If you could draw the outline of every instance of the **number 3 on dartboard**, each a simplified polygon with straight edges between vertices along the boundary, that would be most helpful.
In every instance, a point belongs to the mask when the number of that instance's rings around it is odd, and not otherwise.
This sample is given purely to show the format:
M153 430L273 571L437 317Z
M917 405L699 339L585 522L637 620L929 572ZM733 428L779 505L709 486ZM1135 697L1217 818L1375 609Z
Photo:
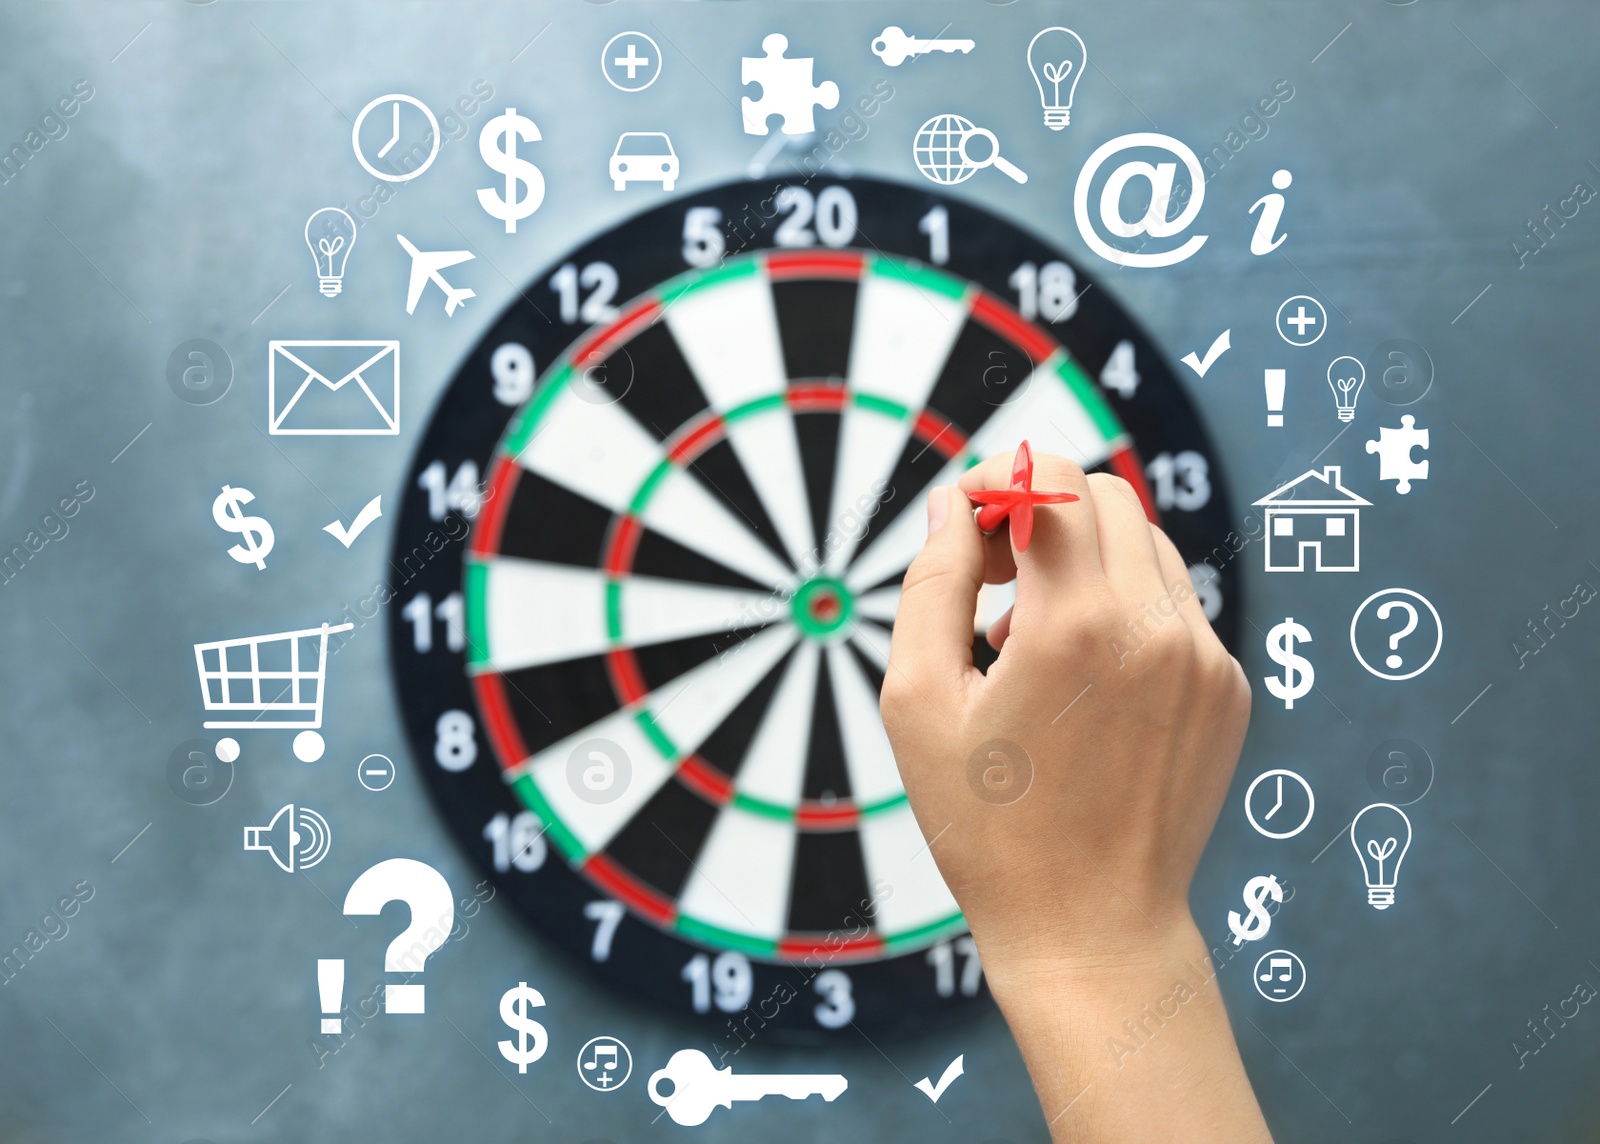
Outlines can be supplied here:
M820 1026L830 1029L837 1029L849 1024L854 1017L856 1008L853 996L851 980L845 972L837 969L823 971L817 975L813 982L814 991L821 1000L814 1008L813 1015Z

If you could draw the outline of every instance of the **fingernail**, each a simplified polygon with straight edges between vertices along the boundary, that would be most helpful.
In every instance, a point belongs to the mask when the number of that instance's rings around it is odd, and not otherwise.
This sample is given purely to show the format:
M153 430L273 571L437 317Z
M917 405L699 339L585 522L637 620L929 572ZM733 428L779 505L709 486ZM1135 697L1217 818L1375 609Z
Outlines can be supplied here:
M936 532L945 522L948 516L949 509L948 500L948 490L943 487L936 487L929 492L927 501L928 511L928 530L930 534Z

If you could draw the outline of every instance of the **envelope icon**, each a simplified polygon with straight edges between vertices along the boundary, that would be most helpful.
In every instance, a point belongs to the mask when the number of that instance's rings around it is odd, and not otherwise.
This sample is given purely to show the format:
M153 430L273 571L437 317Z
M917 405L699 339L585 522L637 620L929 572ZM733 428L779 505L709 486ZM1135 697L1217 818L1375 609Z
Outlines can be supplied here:
M303 341L275 340L269 341L269 432L274 435L316 435L343 436L399 435L399 342L387 340L348 341L334 340Z

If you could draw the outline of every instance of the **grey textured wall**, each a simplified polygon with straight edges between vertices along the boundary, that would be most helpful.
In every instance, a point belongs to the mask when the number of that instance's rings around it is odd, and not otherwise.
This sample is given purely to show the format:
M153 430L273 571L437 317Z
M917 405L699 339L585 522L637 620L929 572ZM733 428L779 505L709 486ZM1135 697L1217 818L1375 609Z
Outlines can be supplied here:
M686 190L739 177L759 144L738 131L738 57L780 29L850 96L884 71L865 46L886 23L978 39L963 71L900 68L894 100L840 159L860 173L914 181L906 146L917 123L946 105L996 129L1030 183L978 177L957 192L1037 229L1086 263L1175 358L1232 327L1234 350L1202 381L1183 371L1242 504L1312 464L1340 463L1371 500L1360 575L1267 577L1247 549L1244 663L1259 691L1244 762L1193 894L1197 917L1219 943L1244 879L1271 868L1296 887L1272 934L1306 959L1311 985L1293 1005L1265 1004L1235 963L1222 976L1251 1078L1282 1141L1595 1140L1600 1016L1589 1006L1518 1067L1526 1022L1600 974L1595 679L1600 667L1600 604L1587 605L1521 666L1512 640L1585 581L1600 587L1600 530L1594 509L1600 200L1583 205L1522 266L1509 244L1581 182L1600 188L1600 89L1592 78L1599 17L1583 0L1501 3L762 4L152 3L0 5L0 144L9 149L82 80L94 93L0 190L0 550L21 542L83 480L95 494L0 592L5 793L0 819L0 948L13 948L80 882L94 894L0 991L0 1134L10 1141L635 1140L676 1133L635 1090L606 1101L570 1082L567 1057L521 1079L495 1055L497 994L508 976L541 983L553 1041L614 1030L645 1067L682 1041L671 1019L623 1004L555 958L493 906L433 965L426 1022L376 1022L321 1066L309 1045L312 960L342 951L356 983L373 980L391 930L381 919L353 928L335 904L356 872L396 852L427 858L460 885L473 880L411 769L376 632L339 656L323 763L254 750L214 806L189 806L168 788L167 757L200 730L190 643L235 631L268 630L361 598L381 573L381 543L329 555L303 538L397 486L431 400L491 319L539 268L636 207L603 182L609 139L651 123L593 73L597 45L625 27L660 33L668 68L647 106L679 146ZM1003 1023L993 1014L936 1039L815 1053L765 1051L747 1068L844 1070L852 1089L840 1104L742 1110L699 1129L702 1140L1042 1140L1045 1127ZM482 80L495 94L427 178L403 187L358 244L355 258L399 267L388 233L495 251L473 308L405 319L383 274L354 280L336 321L312 293L300 231L310 207L368 196L373 183L350 161L349 120L375 94L405 90L441 109ZM1222 141L1280 78L1296 93L1208 184L1202 255L1163 271L1119 271L1089 255L1070 218L1070 185L1091 146L1121 132L1161 129L1202 150ZM1387 338L1425 346L1436 380L1412 412L1432 434L1430 478L1398 499L1360 443L1400 413L1369 391L1354 429L1335 440L1325 387L1291 381L1288 430L1263 431L1260 369L1283 356L1270 320L1279 300L1304 290L1333 302L1329 343L1365 359ZM264 435L266 340L352 333L405 338L405 432L349 450ZM1340 825L1369 800L1368 755L1395 736L1423 744L1436 764L1394 911L1368 911ZM514 243L475 206L477 126L506 104L538 110L549 199ZM1445 619L1441 659L1417 680L1385 684L1340 649L1356 603L1390 584L1423 591ZM1020 52L1035 29L1059 21L1079 30L1092 58L1066 138L1043 137ZM284 878L239 847L240 831L294 798L338 821L336 853L307 876ZM224 481L271 499L280 546L271 575L220 565L209 503ZM1318 817L1301 838L1269 844L1243 821L1244 783L1273 765L1297 769L1317 785ZM1289 614L1313 629L1320 693L1289 713L1262 692L1264 631ZM236 373L228 397L204 408L175 400L164 374L173 347L198 336L226 347ZM1294 171L1284 257L1251 258L1246 211L1279 166ZM969 1074L935 1110L907 1085L960 1052ZM375 797L351 781L356 759L375 750L401 764L395 787Z

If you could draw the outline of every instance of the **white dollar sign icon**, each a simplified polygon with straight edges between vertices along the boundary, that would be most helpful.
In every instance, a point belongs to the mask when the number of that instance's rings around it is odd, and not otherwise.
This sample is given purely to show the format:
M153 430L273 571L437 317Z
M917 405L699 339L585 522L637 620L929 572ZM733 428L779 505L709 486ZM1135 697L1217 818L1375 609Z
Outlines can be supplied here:
M1312 643L1312 636L1306 628L1291 618L1287 618L1269 631L1266 638L1266 647L1270 658L1285 668L1282 680L1275 677L1265 677L1264 681L1271 694L1285 703L1286 709L1293 709L1295 700L1308 694L1314 683L1315 675L1313 666L1309 660L1295 652L1295 642Z
M241 506L256 499L248 489L225 486L213 503L213 516L218 526L226 531L241 533L242 543L228 548L228 555L242 564L254 563L259 570L265 570L265 558L272 550L275 543L275 534L270 524L263 517L243 515Z
M1272 918L1263 905L1267 897L1278 903L1282 903L1284 898L1282 889L1274 876L1255 876L1248 881L1243 891L1243 899L1248 911L1248 916L1242 919L1238 911L1230 911L1228 917L1229 926L1234 935L1233 941L1236 946L1242 946L1243 942L1258 940L1266 935L1270 929Z
M480 133L480 154L491 169L505 175L504 197L492 188L479 189L477 193L481 206L493 217L504 221L506 233L515 233L517 221L534 213L542 205L545 189L544 179L539 167L517 155L517 141L533 142L542 139L539 130L533 121L508 107L504 113L489 120ZM517 193L521 184L526 184L528 192L520 197Z
M501 998L499 1011L502 1019L516 1034L516 1040L502 1040L497 1043L500 1052L510 1062L517 1065L520 1073L526 1074L528 1065L542 1058L547 1048L547 1033L542 1024L532 1019L528 1012L532 1009L545 1006L541 992L530 987L523 981L518 986L506 991Z

